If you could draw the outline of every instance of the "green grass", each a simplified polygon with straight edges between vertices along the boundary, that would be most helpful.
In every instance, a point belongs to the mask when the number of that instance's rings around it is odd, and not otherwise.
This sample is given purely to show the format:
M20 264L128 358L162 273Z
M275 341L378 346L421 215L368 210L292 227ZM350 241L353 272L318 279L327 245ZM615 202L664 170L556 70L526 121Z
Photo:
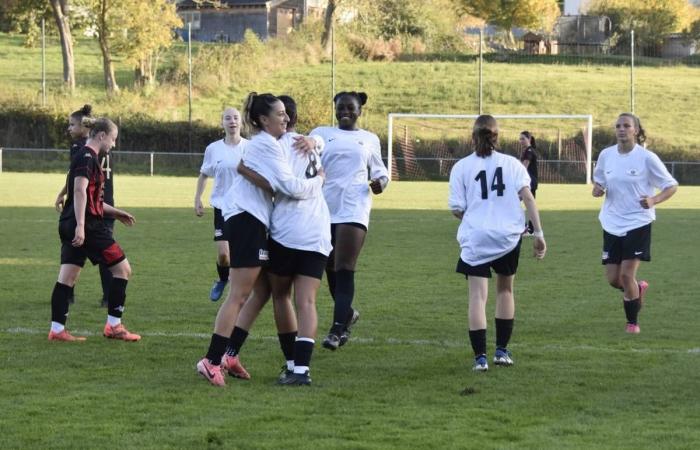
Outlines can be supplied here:
M525 246L516 282L517 323L512 343L516 366L480 374L471 373L467 326L466 281L452 271L459 253L455 238L457 223L446 210L446 183L394 183L386 193L376 198L369 235L359 263L355 304L363 312L351 342L335 354L317 348L312 362L314 385L308 389L284 389L273 385L281 360L269 307L264 310L241 356L254 378L248 383L230 379L225 389L215 389L194 374L194 363L205 353L217 306L206 298L215 274L210 212L200 220L190 210L195 178L119 176L115 181L117 202L135 214L138 223L131 229L118 225L116 233L135 271L128 290L126 324L145 338L137 344L108 341L99 336L105 312L96 306L100 294L97 270L88 266L82 273L68 325L73 331L91 333L87 342L77 345L46 342L50 315L49 299L58 268L59 245L52 203L62 175L4 173L0 175L0 424L0 448L222 448L359 449L414 448L695 448L700 441L697 374L700 369L697 253L700 188L682 187L676 197L660 207L654 229L653 262L643 265L639 274L651 283L638 337L626 335L619 293L606 286L600 261L601 232L596 216L600 201L590 197L589 187L545 185L537 192L550 252L544 261L534 261ZM317 298L321 336L333 315L325 282Z
M595 127L611 127L617 114L630 109L629 68L622 66L583 64L514 63L486 62L484 66L484 112L496 114L593 114ZM451 113L478 113L478 64L474 61L467 60L460 62L340 62L336 68L336 90L365 90L370 96L364 112L363 125L380 134L385 134L387 113L392 112ZM143 94L128 89L119 97L108 100L103 91L101 61L98 48L93 41L80 39L76 48L76 75L79 87L73 97L60 93L61 66L60 49L55 40L51 40L47 53L47 73L51 107L58 111L74 110L83 102L92 102L98 111L125 116L140 113L166 120L187 120L187 93L184 86L166 86ZM663 141L663 151L674 147L697 153L700 149L700 118L695 113L700 92L700 67L675 66L667 67L645 67L636 69L636 111L642 118L653 146L654 139ZM216 91L208 95L198 93L208 86L195 86L193 118L216 125L223 105L239 105L250 90L291 93L313 109L299 114L313 117L314 125L330 121L331 70L329 64L300 64L290 69L261 74L258 80L250 85ZM40 50L23 48L21 38L0 33L0 56L5 63L0 68L0 101L38 104L40 89ZM117 77L123 87L130 87L133 71L117 60ZM164 66L186 50L179 42L163 56Z

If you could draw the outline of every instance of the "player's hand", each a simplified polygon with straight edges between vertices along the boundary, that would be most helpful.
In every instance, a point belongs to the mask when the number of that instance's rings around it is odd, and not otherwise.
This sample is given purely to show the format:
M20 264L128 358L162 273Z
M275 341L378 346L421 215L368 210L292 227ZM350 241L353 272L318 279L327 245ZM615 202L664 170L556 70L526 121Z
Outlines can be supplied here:
M194 209L195 213L198 217L202 217L204 212L204 208L201 199L195 199L194 205Z
M370 181L369 185L372 191L376 196L376 194L380 194L383 192L383 188L382 184L381 179L374 179Z
M79 247L83 245L85 238L84 226L77 225L75 230L74 237L74 238L71 243L74 247Z
M539 259L543 259L546 253L547 248L546 243L543 237L535 237L533 243L533 253L535 258Z
M313 150L317 144L316 140L310 137L306 136L298 136L294 138L294 142L293 146L296 151L301 154L307 154Z
M325 172L323 168L324 167L319 167L317 171L317 176L320 176L324 181L325 183L326 176Z
M648 209L654 206L655 202L653 198L654 197L643 196L640 200L640 204L644 209Z
M605 189L600 184L596 183L595 182L593 188L592 193L593 197L600 197L604 195L605 193Z
M135 224L135 220L134 216L129 213L125 211L119 211L119 214L116 216L117 220L118 220L127 226L132 226Z
M65 198L63 195L59 195L56 199L54 204L56 211L60 213L63 209L65 204Z

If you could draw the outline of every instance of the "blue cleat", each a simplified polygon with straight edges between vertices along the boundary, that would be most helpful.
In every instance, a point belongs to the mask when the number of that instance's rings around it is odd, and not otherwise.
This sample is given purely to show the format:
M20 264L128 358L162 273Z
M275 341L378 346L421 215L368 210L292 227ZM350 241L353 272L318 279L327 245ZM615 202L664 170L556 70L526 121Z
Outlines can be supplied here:
M511 353L507 349L503 348L497 348L494 357L493 361L495 365L504 366L513 366L514 362L511 357Z
M487 359L486 355L483 354L476 357L474 362L473 371L480 372L484 372L488 370L488 366Z
M229 280L224 281L220 281L220 280L215 282L211 289L210 294L210 300L215 302L219 300L222 296L225 288Z

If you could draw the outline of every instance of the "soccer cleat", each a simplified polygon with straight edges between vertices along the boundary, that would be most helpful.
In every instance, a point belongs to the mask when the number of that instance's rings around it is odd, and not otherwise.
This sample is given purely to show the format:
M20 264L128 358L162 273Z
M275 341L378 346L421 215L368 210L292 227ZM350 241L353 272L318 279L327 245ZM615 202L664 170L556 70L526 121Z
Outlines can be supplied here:
M84 341L87 339L81 336L77 337L72 335L65 329L58 333L50 331L48 335L48 341L62 341L67 342L80 341Z
M332 351L333 351L337 350L340 345L340 338L337 334L333 333L329 333L323 341L322 344L323 347Z
M222 359L222 367L227 371L230 376L241 379L248 380L251 378L250 375L242 365L240 361L238 356L231 356L226 353Z
M220 281L215 281L215 282L211 289L210 294L210 300L213 301L218 301L222 296L225 288L228 282L229 281L222 281L218 280Z
M293 370L288 369L286 362L282 367L280 372L278 376L278 384L282 384L281 383L284 378L293 374Z
M487 359L486 355L483 354L478 356L475 359L474 365L472 370L478 372L484 372L488 370L488 366Z
M305 373L301 374L292 372L288 372L278 380L278 384L283 385L294 386L311 385L311 379L307 370Z
M353 312L350 319L346 324L343 332L339 338L339 346L345 345L348 341L351 333L351 329L354 324L359 320L360 315L359 311L352 309Z
M626 327L625 331L630 334L639 334L640 332L640 328L638 324L634 324L628 323L626 326Z
M495 365L502 366L513 366L514 362L511 357L511 353L507 349L503 348L497 348L494 357L493 361Z
M225 382L223 370L221 365L215 365L210 362L207 358L203 358L197 363L196 368L197 372L203 377L209 381L212 385L219 386L225 386Z
M129 332L121 323L115 326L110 326L109 323L106 323L104 328L103 335L108 338L113 339L122 340L130 342L140 341L141 336L137 334Z

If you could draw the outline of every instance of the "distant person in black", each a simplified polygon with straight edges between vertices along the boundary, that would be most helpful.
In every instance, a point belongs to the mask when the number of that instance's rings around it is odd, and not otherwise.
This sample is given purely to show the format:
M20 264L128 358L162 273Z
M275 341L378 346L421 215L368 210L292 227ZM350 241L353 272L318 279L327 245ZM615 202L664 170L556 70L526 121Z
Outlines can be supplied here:
M113 276L110 286L107 322L103 331L104 337L136 342L141 336L129 332L121 322L126 294L126 288L131 269L128 261L120 246L113 240L112 235L104 220L105 215L115 218L127 225L134 225L134 216L104 203L103 197L104 193L105 173L101 164L100 155L106 156L114 145L118 132L116 125L108 119L102 118L98 119L84 118L82 123L91 129L84 147L76 152L72 159L68 176L67 195L59 220L59 235L62 243L60 272L51 297L52 320L48 340L53 341L82 341L85 337L74 337L65 328L69 307L69 296L87 258L94 264L102 264L109 268Z
M520 160L527 170L531 180L530 189L533 197L536 197L536 192L538 185L538 155L536 149L536 141L533 135L529 131L524 131L520 133L519 141L522 151L520 155ZM532 222L528 218L526 226L526 235L531 236L534 230Z
M80 109L74 112L69 117L69 121L68 132L71 138L70 155L71 160L84 146L89 134L90 129L82 125L82 120L86 117L91 118L92 106L87 104ZM100 164L105 174L104 195L104 202L113 207L114 205L112 161L109 154L99 156L100 160ZM102 307L108 306L108 296L112 275L107 266L100 264L99 266L103 295L100 303ZM58 212L62 211L64 206L67 189L67 182L59 193L55 202L55 207ZM105 218L104 221L111 233L113 232L114 224L114 218ZM71 291L70 304L74 303L74 293Z

